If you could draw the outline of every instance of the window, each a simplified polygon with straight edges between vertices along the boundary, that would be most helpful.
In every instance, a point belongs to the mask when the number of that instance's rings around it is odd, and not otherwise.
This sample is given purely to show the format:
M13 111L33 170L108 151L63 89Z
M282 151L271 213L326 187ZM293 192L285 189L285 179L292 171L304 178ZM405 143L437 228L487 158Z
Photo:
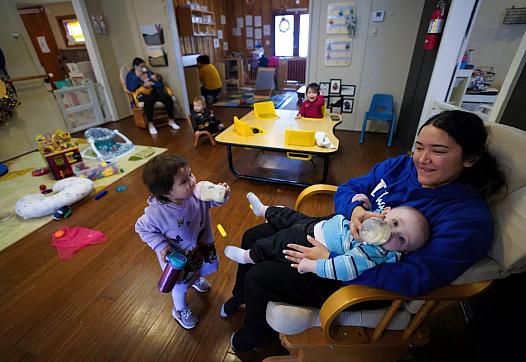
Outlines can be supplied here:
M306 57L308 53L309 20L309 14L281 13L274 15L274 52L275 56L290 57L295 56Z
M67 47L84 46L85 40L80 24L77 18L73 15L69 16L63 16L57 17L62 34Z

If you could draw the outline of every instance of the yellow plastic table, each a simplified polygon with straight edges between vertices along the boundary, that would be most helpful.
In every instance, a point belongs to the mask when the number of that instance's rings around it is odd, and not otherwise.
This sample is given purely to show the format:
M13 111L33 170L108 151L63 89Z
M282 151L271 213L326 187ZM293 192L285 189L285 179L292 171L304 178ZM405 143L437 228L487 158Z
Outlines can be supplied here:
M339 145L339 141L334 134L334 130L337 125L341 123L341 117L333 117L337 120L332 120L330 115L326 113L325 118L319 120L303 119L295 119L297 112L296 110L277 110L279 118L272 120L263 120L257 119L253 111L244 116L241 120L248 123L252 127L262 129L265 131L249 136L241 136L235 130L233 125L229 127L216 137L216 141L227 146L227 154L229 167L235 176L239 178L254 180L273 183L288 184L305 187L311 184L271 177L265 177L242 174L237 171L233 163L232 148L235 147L250 148L285 153L292 153L309 155L323 158L324 162L323 173L321 183L325 182L328 174L329 156L338 151ZM303 130L306 131L312 130L325 132L330 140L336 148L324 148L316 145L312 146L297 146L285 144L285 129Z

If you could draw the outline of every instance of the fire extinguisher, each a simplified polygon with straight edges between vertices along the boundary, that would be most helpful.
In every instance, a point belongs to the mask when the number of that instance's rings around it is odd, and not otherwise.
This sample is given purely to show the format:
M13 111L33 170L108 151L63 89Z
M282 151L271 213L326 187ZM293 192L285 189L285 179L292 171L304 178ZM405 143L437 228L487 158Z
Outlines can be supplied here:
M443 31L446 20L446 1L438 1L437 6L433 11L431 15L431 18L425 40L424 47L425 50L429 50L438 49L440 41L441 35Z

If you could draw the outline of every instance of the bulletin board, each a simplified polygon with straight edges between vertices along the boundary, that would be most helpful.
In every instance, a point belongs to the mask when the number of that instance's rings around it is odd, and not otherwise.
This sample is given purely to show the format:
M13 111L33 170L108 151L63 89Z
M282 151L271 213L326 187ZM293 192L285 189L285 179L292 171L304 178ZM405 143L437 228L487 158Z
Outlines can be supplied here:
M325 44L325 54L324 61L326 66L348 66L351 64L352 46L352 39L349 35L345 37L330 37L326 39Z
M327 26L326 30L327 34L352 34L355 24L355 5L351 1L346 3L332 3L328 5L327 20Z

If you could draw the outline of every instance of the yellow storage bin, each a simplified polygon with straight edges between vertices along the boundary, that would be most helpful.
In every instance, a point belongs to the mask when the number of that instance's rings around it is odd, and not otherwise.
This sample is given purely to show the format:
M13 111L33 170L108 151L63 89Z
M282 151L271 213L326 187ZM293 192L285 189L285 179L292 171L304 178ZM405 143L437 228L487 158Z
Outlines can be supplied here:
M305 146L309 147L315 145L315 131L296 130L290 129L285 129L285 144L289 145L300 146Z
M242 121L236 116L234 116L234 128L237 133L242 136L246 137L264 133L265 131L259 127L255 127L251 126L246 122Z
M265 102L260 102L254 103L254 112L256 116L256 118L264 120L276 119L278 116L275 111L274 103L272 101L269 101Z

